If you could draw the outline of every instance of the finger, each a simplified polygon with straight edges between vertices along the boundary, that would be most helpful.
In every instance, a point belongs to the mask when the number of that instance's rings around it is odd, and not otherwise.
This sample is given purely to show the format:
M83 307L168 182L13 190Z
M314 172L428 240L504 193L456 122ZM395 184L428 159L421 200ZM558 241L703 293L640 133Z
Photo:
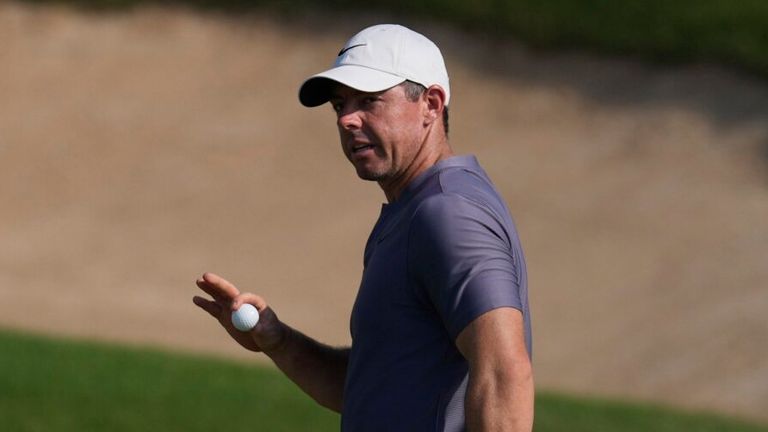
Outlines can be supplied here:
M205 285L213 289L218 295L231 301L233 299L241 292L231 283L225 279L213 273L207 272L202 275L202 281L205 282Z
M208 294L212 297L217 301L221 303L225 303L231 300L224 298L218 290L211 286L201 278L196 281L196 285L202 290Z
M202 277L196 280L196 285L202 290L211 296L215 300L221 304L227 304L231 302L233 297L238 294L231 295L231 289L223 289L219 286L211 283L204 278L206 277ZM237 292L236 288L230 284L229 285Z
M242 305L247 303L252 305L256 307L259 312L260 312L267 308L267 304L263 298L257 295L250 293L241 293L233 300L232 305L232 310L238 310Z
M222 307L217 303L198 296L193 296L193 303L210 314L210 315L218 320L221 315L222 311Z

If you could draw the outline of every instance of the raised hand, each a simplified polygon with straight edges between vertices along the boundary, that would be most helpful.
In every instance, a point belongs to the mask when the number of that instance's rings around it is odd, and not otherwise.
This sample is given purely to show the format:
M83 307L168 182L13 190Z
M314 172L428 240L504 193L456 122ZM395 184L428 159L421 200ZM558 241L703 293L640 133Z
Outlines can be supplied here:
M210 299L199 296L194 296L193 303L207 312L219 322L233 339L246 349L257 352L264 351L272 351L280 348L281 343L285 340L288 330L287 326L283 325L262 297L249 293L241 293L232 283L213 273L206 273L196 281L197 286L211 297ZM238 331L231 322L231 313L245 303L255 306L259 312L260 319L257 325L249 332Z

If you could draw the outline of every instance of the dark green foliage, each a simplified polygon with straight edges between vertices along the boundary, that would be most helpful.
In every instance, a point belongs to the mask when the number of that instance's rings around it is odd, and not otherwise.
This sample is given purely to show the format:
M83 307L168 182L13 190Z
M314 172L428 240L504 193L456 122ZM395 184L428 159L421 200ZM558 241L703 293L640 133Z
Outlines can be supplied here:
M141 4L180 5L237 13L242 11L266 8L290 14L299 10L348 11L374 10L397 16L420 17L450 23L468 29L498 36L513 37L534 47L550 49L576 49L605 53L638 56L647 60L669 62L712 62L734 66L768 77L768 2L757 0L675 0L551 0L547 1L533 0L369 0L363 3L349 0L119 0L26 0L33 3L67 3L91 9L126 8Z

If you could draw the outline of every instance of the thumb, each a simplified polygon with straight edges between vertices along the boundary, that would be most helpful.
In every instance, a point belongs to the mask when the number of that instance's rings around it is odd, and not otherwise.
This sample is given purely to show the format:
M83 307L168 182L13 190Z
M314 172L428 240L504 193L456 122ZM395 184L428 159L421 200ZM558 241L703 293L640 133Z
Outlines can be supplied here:
M231 305L233 311L237 310L244 304L250 304L256 307L259 312L264 311L268 306L265 300L261 297L255 294L249 293L242 293L236 296Z

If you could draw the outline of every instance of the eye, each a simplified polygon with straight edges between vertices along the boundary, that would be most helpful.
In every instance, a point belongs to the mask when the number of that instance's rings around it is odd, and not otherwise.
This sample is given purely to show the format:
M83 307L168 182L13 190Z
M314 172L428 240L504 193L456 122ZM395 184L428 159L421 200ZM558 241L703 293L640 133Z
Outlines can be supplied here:
M342 104L339 102L333 102L332 100L331 105L332 108L337 114L341 112L342 108Z

